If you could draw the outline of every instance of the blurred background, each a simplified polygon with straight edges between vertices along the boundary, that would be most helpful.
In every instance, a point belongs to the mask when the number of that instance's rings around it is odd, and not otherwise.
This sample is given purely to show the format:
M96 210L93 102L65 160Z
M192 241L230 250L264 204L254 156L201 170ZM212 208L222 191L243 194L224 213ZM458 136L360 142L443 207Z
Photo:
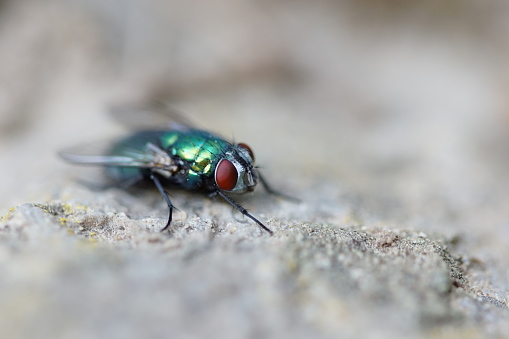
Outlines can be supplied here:
M509 33L509 3L503 1L439 0L418 1L384 0L253 1L69 0L0 0L0 160L0 213L22 202L51 200L73 176L74 171L55 156L58 150L92 140L108 138L124 132L106 113L108 105L160 99L179 107L205 127L251 145L259 162L274 185L305 200L301 219L349 224L354 216L359 223L372 223L427 232L439 232L461 238L458 252L467 252L493 268L489 273L493 294L502 300L508 296L509 273L503 261L508 257L509 119L508 81Z

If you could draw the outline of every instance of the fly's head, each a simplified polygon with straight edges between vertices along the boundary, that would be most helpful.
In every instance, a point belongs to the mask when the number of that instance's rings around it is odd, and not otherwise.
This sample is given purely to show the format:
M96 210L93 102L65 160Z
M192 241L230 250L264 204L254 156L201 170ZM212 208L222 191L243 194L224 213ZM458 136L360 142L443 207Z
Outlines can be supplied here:
M250 147L243 143L238 144L233 146L231 150L225 153L224 157L218 162L215 171L215 184L222 190L234 193L241 193L249 191L253 191L257 183L258 177L253 165L254 159L254 155Z

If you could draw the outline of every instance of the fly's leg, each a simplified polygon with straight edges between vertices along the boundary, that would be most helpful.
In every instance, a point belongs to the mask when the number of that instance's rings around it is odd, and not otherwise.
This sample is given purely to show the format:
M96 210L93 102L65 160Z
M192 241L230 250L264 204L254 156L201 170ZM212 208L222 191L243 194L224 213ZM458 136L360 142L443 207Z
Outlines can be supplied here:
M215 192L220 196L239 211L244 215L246 216L255 222L264 230L268 232L271 236L273 235L273 231L268 228L262 223L247 211L246 209L219 190Z
M260 171L257 171L258 177L259 178L262 185L266 191L270 194L298 203L300 202L300 199L287 195L276 190L272 188L266 180L261 174Z
M154 183L161 194L165 200L168 206L169 210L169 215L167 223L164 228L159 231L162 232L166 230L167 230L170 225L172 220L173 206L167 192L164 189L158 177L153 173L151 175L150 173L150 178Z

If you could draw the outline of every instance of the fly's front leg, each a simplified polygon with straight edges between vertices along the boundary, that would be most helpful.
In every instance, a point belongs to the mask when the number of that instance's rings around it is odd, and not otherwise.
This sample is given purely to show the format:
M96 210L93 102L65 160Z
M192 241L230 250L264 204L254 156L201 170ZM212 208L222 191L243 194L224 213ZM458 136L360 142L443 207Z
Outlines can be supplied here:
M271 236L273 235L273 231L271 230L262 223L252 215L243 207L232 199L219 190L218 190L214 192L214 193L220 196L238 210L244 215L246 216L255 222L264 230L268 232Z
M168 194L164 189L159 179L155 173L150 173L150 178L154 183L161 194L165 200L168 206L169 210L169 215L167 223L163 229L162 228L160 232L167 230L171 223L172 219L173 208L173 204L172 204Z

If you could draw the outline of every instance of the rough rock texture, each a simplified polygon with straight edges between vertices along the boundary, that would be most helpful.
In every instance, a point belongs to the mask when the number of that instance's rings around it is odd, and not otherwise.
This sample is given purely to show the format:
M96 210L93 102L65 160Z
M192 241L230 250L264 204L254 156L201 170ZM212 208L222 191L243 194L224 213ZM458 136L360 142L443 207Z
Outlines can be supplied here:
M46 0L0 1L0 190L0 327L5 338L134 338L145 337L220 338L259 337L324 338L448 338L505 337L509 331L509 245L509 184L507 74L507 5L463 1L406 3L398 1L315 1L308 4L279 1L125 1ZM296 203L268 195L260 186L255 193L235 198L276 233L272 238L221 200L170 188L172 201L178 207L170 233L159 233L167 218L166 206L155 189L96 189L105 182L101 170L68 166L55 156L59 149L130 133L107 118L107 105L156 99L166 100L187 112L202 126L250 145L265 176L278 189L303 200Z
M24 204L10 212L2 223L2 327L12 333L50 337L56 334L63 337L94 337L98 335L121 337L158 336L204 336L251 337L267 336L300 337L337 335L374 337L415 333L416 328L424 334L440 331L444 325L467 331L470 320L504 312L505 305L477 295L464 275L461 258L451 254L442 240L415 233L370 227L343 227L339 225L293 222L271 219L268 224L277 232L272 238L262 233L250 224L244 225L225 220L223 228L213 221L196 217L176 223L172 235L157 233L159 219L134 220L121 213L109 212L103 208L52 202L48 204Z

